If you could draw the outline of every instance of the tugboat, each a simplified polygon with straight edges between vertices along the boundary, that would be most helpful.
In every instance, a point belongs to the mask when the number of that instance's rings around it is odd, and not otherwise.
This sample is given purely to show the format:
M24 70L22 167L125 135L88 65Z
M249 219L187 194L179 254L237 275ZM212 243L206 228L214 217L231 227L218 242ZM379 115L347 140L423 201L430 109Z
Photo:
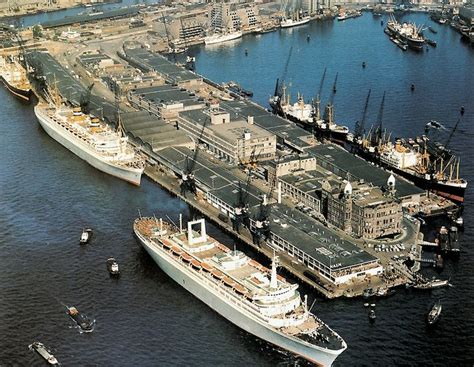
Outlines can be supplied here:
M118 263L116 262L115 258L111 257L112 258L107 259L107 268L111 276L119 276L120 274Z
M432 306L432 307L428 314L427 313L426 319L428 324L431 325L435 324L439 319L442 310L442 306L439 300Z
M51 365L58 365L59 363L57 360L43 344L39 342L35 342L28 346L30 350L34 350L42 357Z
M70 306L72 307L67 306L67 312L66 312L76 323L80 328L82 331L87 332L92 332L94 329L94 321L91 321L88 317L83 314L79 313L79 311L75 308L77 307Z
M90 240L92 236L92 229L88 228L84 228L86 229L83 229L80 239L80 244L85 244L89 243Z
M372 308L369 312L368 316L370 321L370 322L374 322L376 318L375 310L373 309Z

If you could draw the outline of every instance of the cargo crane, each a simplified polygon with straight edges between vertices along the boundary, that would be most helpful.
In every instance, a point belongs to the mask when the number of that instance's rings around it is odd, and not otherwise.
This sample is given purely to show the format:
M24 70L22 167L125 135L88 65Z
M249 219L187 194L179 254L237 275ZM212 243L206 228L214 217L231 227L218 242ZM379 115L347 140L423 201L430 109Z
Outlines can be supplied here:
M293 46L291 46L289 52L281 77L277 78L274 93L269 102L271 107L272 107L273 113L278 114L284 116L286 115L282 108L282 104L285 103L286 96L285 95L286 86L285 85L285 81L293 49Z
M320 105L320 98L322 91L322 90L324 83L327 70L327 68L325 68L320 82L318 93L317 93L314 105L315 111L315 116L314 121L319 121L321 120Z
M162 21L164 25L166 37L167 38L167 42L168 50L171 50L171 52L168 51L168 52L173 54L174 60L176 63L176 57L175 50L171 48L171 43L169 34L168 29L166 24L166 20L163 11L162 14Z
M377 117L376 123L377 123L374 133L371 138L370 142L373 147L380 146L384 143L383 138L383 116L385 100L385 91L384 91L381 103Z
M198 153L199 145L202 139L206 125L206 121L204 121L199 137L195 145L194 153L192 159L189 159L189 154L185 160L185 166L184 170L182 174L182 179L180 187L182 196L186 197L186 193L190 192L196 196L197 193L195 180L194 169Z
M242 224L243 226L249 228L250 224L249 215L249 194L252 171L251 168L248 173L247 180L244 188L239 180L238 185L237 199L234 207L234 211L233 228L238 234Z
M456 180L459 180L459 168L460 160L449 150L449 146L450 142L456 131L461 120L459 117L456 123L450 133L442 149L441 153L434 163L434 168L433 170L437 179L444 179L445 173L449 167L450 172L449 179L452 180L454 171L456 168ZM438 163L439 165L439 170L436 169ZM447 160L447 162L444 161Z
M366 100L362 115L361 120L356 122L355 127L354 137L355 141L361 141L363 138L365 131L365 124L368 107L371 93L371 89L369 89L366 99Z
M92 83L87 89L84 93L81 94L80 99L80 105L81 111L85 114L89 114L90 112L90 102L91 98L92 90L95 84L96 83Z
M269 202L272 198L273 193L275 185L275 180L273 180L271 186L270 190L268 195L264 194L262 196L261 202L259 206L258 210L254 218L254 226L252 234L253 242L255 245L260 246L261 241L268 239L270 232L270 223L269 219L270 215L270 209Z
M326 127L329 131L332 125L334 125L334 98L336 91L336 85L338 77L338 73L336 73L335 79L333 85L332 91L327 105L326 106L325 110L324 119L326 122Z

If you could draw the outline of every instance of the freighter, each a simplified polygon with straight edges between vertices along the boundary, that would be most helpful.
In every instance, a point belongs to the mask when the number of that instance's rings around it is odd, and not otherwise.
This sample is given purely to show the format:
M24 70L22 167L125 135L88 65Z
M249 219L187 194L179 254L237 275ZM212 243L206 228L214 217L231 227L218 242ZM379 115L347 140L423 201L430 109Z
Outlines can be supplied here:
M221 315L242 329L277 346L300 356L320 366L330 366L333 362L347 347L343 339L324 323L311 313L307 306L307 296L302 303L297 284L291 284L277 274L277 258L273 259L271 271L239 251L231 250L207 234L204 219L188 222L187 231L155 218L140 217L134 221L134 232L145 249L165 273L180 285Z
M339 125L334 122L334 107L331 102L326 106L324 119L321 115L320 108L320 101L317 97L314 103L305 103L303 96L298 94L296 102L292 104L290 100L290 95L286 93L286 86L283 84L280 88L278 80L275 90L275 94L270 98L269 103L272 109L272 112L297 124L308 130L313 131L317 136L328 139L337 143L345 142L349 133L349 128L345 126ZM281 93L277 92L281 88Z
M387 23L386 29L386 33L406 43L408 47L414 50L419 51L423 50L423 47L425 43L425 40L421 33L421 27L417 27L414 23L403 23L401 24L392 16Z
M36 116L46 133L72 152L99 170L139 186L145 163L144 157L136 153L120 129L115 130L109 127L106 123L81 112L81 107L70 107L63 104L40 102L34 109Z
M460 159L451 153L445 151L441 152L434 151L433 147L429 145L428 140L426 136L415 139L396 139L395 144L381 134L369 132L367 136L352 143L352 147L356 147L355 152L364 158L381 165L405 177L421 188L430 190L440 195L458 203L464 202L464 197L468 182L460 177L459 173L460 165Z
M2 82L9 91L18 98L25 101L29 102L31 98L32 94L31 86L27 77L26 70L20 65L18 61L13 58L7 58L0 56L0 78Z

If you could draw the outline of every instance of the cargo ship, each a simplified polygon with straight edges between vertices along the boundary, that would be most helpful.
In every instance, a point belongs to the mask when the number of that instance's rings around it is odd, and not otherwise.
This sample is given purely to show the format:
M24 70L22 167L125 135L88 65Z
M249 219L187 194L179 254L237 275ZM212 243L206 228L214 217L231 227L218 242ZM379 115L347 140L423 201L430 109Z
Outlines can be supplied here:
M318 96L313 103L305 103L303 96L298 94L296 103L291 103L290 95L286 93L286 87L284 83L280 88L278 79L276 83L275 94L268 100L273 113L294 122L305 129L313 132L316 136L327 139L337 143L341 143L346 141L350 130L347 126L339 125L334 122L334 107L331 102L326 105L324 116L321 115L320 108L320 101ZM281 93L277 92L281 88Z
M140 185L142 175L145 165L145 158L138 154L120 129L113 129L104 122L99 119L83 113L80 107L70 107L60 103L50 101L50 103L41 102L35 106L34 111L39 122L48 135L89 164L99 170L138 186Z
M33 94L32 91L31 85L28 79L26 71L20 64L17 60L11 57L8 58L0 56L0 79L7 89L15 96L21 100L28 102L30 101Z
M333 362L347 347L343 339L313 314L307 305L307 297L302 301L296 284L291 284L277 274L277 258L273 259L271 271L239 251L230 249L207 234L204 219L187 222L187 229L183 229L152 217L139 217L133 223L134 232L141 244L163 271L177 283L222 316L240 328L268 342L302 357L320 366L330 366Z
M406 178L421 188L432 191L457 203L463 203L468 182L459 176L460 164L460 159L450 152L440 150L429 144L429 139L425 136L414 139L396 139L393 144L385 134L369 131L366 137L350 142L351 150L365 159L378 164Z
M392 16L387 23L385 30L388 35L394 37L407 44L408 47L414 50L418 51L422 51L425 44L425 40L422 35L422 31L421 27L417 27L414 23L407 23L405 22L401 24L396 20L394 16Z

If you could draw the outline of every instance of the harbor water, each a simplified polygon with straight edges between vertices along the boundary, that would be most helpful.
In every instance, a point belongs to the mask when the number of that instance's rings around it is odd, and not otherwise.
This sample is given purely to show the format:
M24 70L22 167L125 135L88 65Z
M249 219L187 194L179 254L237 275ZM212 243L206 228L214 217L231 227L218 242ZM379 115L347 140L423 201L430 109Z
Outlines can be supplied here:
M36 339L45 344L63 365L68 366L307 366L305 362L260 340L232 325L168 278L137 243L132 233L133 219L140 214L168 217L176 221L180 212L188 219L195 215L187 206L147 179L138 188L97 171L52 140L41 128L35 118L32 106L22 104L0 88L0 277L0 365L39 366L44 362L27 348ZM366 125L375 124L382 94L387 92L382 124L396 136L422 134L426 123L432 119L440 121L448 130L435 132L443 142L460 116L460 107L465 105L465 113L449 145L461 158L461 175L474 184L473 146L474 130L474 49L459 41L460 36L447 26L434 25L424 13L404 17L435 27L439 33L430 36L438 41L438 46L422 53L403 52L386 37L378 19L367 13L362 17L341 22L323 22L242 39L225 45L194 49L198 72L217 82L233 80L254 92L255 100L264 106L274 88L275 78L282 76L289 49L293 47L286 78L292 98L300 91L306 99L313 98L318 91L323 70L328 67L321 97L323 103L328 100L334 79L338 72L337 92L334 98L336 120L352 128L361 115L368 89L373 91ZM474 362L474 280L474 248L472 243L474 227L474 197L472 188L468 188L464 213L465 231L461 235L461 255L459 261L447 260L441 275L428 268L421 270L427 275L451 279L452 287L432 291L398 290L396 295L376 302L377 321L369 323L363 299L324 301L305 287L302 292L317 300L312 310L345 339L349 347L336 361L335 366L420 365L445 366L472 366ZM93 333L81 334L66 314L65 305L73 305L97 322ZM442 317L434 328L426 328L424 317L431 304L440 298L443 306ZM121 269L120 279L109 278L105 261L112 256L116 258ZM83 227L93 227L94 235L90 244L79 246L79 239ZM232 247L235 240L208 224L209 233ZM249 248L236 244L251 255Z

